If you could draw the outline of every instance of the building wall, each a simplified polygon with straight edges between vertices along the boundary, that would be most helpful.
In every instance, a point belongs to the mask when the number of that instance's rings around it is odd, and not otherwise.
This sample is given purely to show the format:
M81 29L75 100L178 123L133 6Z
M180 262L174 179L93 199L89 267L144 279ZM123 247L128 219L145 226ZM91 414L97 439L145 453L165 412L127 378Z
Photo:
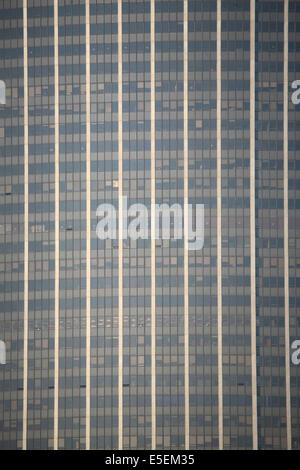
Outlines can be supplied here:
M299 338L298 304L299 204L297 117L300 105L292 103L292 83L298 79L300 2L290 0L126 1L59 0L1 0L0 5L0 79L6 83L6 104L0 104L0 339L6 343L6 364L0 364L0 448L7 449L202 449L299 448L299 367L291 361L292 343ZM202 250L188 251L187 240L124 239L98 240L96 207L103 203L113 204L121 217L125 212L124 195L129 205L142 202L151 214L151 203L205 204L205 238Z

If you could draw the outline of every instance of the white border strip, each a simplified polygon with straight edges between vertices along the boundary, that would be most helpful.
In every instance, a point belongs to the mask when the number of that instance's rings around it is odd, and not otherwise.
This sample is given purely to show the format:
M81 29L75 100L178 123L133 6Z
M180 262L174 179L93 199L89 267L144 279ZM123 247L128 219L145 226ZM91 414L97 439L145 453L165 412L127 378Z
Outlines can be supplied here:
M119 450L123 450L123 241L122 237L123 227L123 203L122 199L123 193L123 177L122 173L123 163L123 125L122 121L123 117L122 106L122 94L123 90L122 85L122 0L118 0L118 143L119 147L118 164L118 184L119 190L118 194L119 214L119 224L118 241L119 245L118 254L118 271L119 285L118 289L119 307L119 318L118 353L119 357L118 366L119 415L118 429L119 435L118 444Z
M27 0L23 0L23 43L24 65L24 349L23 392L23 429L22 446L23 450L26 450L27 444L27 413L28 393L27 389L28 385L28 230L28 210L29 206L28 201L28 49L27 26Z
M155 168L155 0L151 0L151 11L150 15L151 19L151 401L152 423L152 449L156 450L156 271L155 269L156 265L155 258L156 254L155 245Z
M91 184L90 179L91 173L90 164L91 166L90 143L90 4L89 0L86 0L85 8L86 20L86 450L90 450L90 395L91 391L90 382L90 364L91 342L90 332L91 324L91 241Z
M188 0L184 0L183 25L184 59L184 112L184 206L185 210L184 217L184 355L185 377L185 449L188 450L190 446L189 425L190 416L189 415L189 292L188 251L188 239L187 235L188 221L187 204L188 206Z
M221 223L222 211L222 188L221 184L222 172L221 161L222 157L221 140L222 136L221 131L221 79L222 81L221 72L221 0L218 0L217 5L217 119L216 117L217 123L217 287L218 317L217 321L218 327L218 418L219 440L219 449L223 450L223 381L222 352L222 227Z
M251 0L250 7L250 232L251 272L251 357L252 379L252 422L253 448L255 451L258 447L257 414L257 378L256 337L256 260L255 217L255 0Z
M289 4L289 0L284 0L284 84L283 89L284 113L283 126L283 156L284 200L284 281L285 303L285 360L286 382L286 410L287 432L287 448L289 451L292 447L291 438L291 402L290 379L290 337L289 314L289 257L288 234L288 26Z
M54 450L57 450L58 446L58 424L59 378L59 259L60 255L59 238L59 72L58 39L58 0L54 0L54 67L55 111L55 328L54 351Z

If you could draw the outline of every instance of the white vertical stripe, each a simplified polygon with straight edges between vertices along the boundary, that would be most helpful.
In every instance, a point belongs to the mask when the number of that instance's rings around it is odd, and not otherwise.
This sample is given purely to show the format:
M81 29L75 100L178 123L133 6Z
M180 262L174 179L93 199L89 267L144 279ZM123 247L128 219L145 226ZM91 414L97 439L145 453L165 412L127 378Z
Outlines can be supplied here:
M151 401L152 423L152 450L156 449L156 285L155 258L156 254L155 247L155 0L151 0Z
M90 341L91 343L90 334L90 314L91 266L91 209L90 162L90 5L89 0L86 0L85 11L86 9L86 449L90 450Z
M284 162L283 166L284 178L284 280L285 302L285 359L286 381L286 410L287 432L287 449L290 450L292 445L291 442L291 403L290 380L290 338L289 315L289 269L288 224L288 12L289 4L288 0L284 0L284 74L283 99L284 103L283 136L283 158Z
M188 201L188 0L184 0L183 36L184 48L184 129L184 212L184 265L184 356L185 378L185 448L188 450L190 446L189 431L189 300L188 295L189 291L188 262L188 239L187 235L188 221L188 213L187 209Z
M23 450L26 450L27 444L27 407L28 365L28 52L27 29L27 0L23 0L23 43L24 65L24 354L23 387L23 431L22 446Z
M58 0L54 0L54 73L55 107L55 327L54 350L54 450L57 450L58 446L58 399L59 393L58 389L59 385L59 258L60 254L59 249L59 70L58 47Z
M218 0L217 5L217 289L218 293L217 297L218 307L218 317L217 321L218 327L218 412L219 446L219 450L223 449L223 379L222 356L222 237L221 214L222 208L221 169L221 116L221 0Z
M119 315L119 331L118 340L119 348L118 353L119 357L118 368L119 410L119 450L123 449L123 241L122 237L123 227L123 203L122 199L123 193L123 177L122 173L123 161L123 146L122 142L123 136L122 111L122 0L118 0L118 144L119 148L118 163L118 183L119 191L118 195L119 213L119 232L118 236L119 240L118 261L118 271L119 285L118 289Z
M251 357L252 379L252 422L253 444L253 449L257 449L258 445L257 422L257 377L256 366L257 362L256 357L256 264L255 215L255 0L251 0L250 7L250 234L251 270Z

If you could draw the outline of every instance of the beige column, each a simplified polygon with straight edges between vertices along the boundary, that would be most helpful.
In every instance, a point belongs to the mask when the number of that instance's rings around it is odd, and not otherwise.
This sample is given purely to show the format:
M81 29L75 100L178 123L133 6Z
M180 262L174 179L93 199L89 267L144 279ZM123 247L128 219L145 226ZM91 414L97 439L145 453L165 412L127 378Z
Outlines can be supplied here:
M185 448L188 450L190 446L189 431L189 350L189 282L188 259L188 239L187 235L188 221L188 214L187 210L188 198L188 0L184 0L183 25L184 59L184 209L185 207L184 222L185 227L184 230L184 344L185 390L184 394L185 398Z
M286 411L287 433L287 449L290 450L292 446L291 429L291 402L290 379L290 338L289 315L289 254L288 221L288 14L289 2L288 0L284 0L284 75L283 98L284 103L283 120L283 161L284 195L284 281L285 303L285 360L286 382Z
M150 15L151 27L151 104L151 403L152 425L152 450L156 449L156 283L155 258L156 254L155 249L155 0L151 0L151 11Z
M54 0L54 71L55 115L55 314L55 327L54 350L54 450L57 450L58 446L58 421L59 373L59 260L60 256L59 239L59 162L59 67L58 44L58 0Z
M90 360L91 340L90 335L91 321L90 317L91 313L91 248L91 186L90 181L91 171L90 167L91 163L90 148L90 1L86 0L85 8L86 14L86 450L90 450L90 391Z
M222 159L221 148L221 141L222 137L221 128L221 0L218 0L217 5L217 120L217 201L217 292L218 316L217 320L218 330L218 412L219 444L219 450L223 449L223 379L222 356L222 230L221 220L222 210L222 197L221 180L222 176L221 163Z
M250 5L250 229L251 275L251 358L252 380L252 422L253 444L253 449L257 449L258 445L257 422L257 378L256 339L256 259L255 216L255 0L251 0Z
M22 447L25 451L27 447L27 413L28 391L28 223L29 225L28 216L28 51L27 28L27 0L23 0L23 44L24 66L24 349L23 384L23 428Z
M119 353L118 371L119 417L119 445L119 450L123 449L123 242L122 238L123 226L123 203L122 199L123 193L123 176L122 172L123 164L123 139L122 94L122 0L118 0L118 144L119 148L118 165L118 185L119 191L118 195L119 213L119 229L118 272L119 284L118 291L119 313L119 333L118 337Z

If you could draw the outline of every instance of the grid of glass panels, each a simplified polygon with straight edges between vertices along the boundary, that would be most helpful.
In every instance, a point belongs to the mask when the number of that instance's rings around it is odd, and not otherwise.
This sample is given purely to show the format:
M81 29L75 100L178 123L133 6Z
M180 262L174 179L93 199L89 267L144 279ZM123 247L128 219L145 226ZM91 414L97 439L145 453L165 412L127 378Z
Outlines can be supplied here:
M283 1L270 2L260 1L256 3L256 174L256 218L257 320L257 375L259 448L286 448L285 364L284 317L284 270L283 245L283 78Z
M184 421L184 297L183 272L183 240L157 240L156 247L156 388L157 421L156 425L157 448L182 449L185 444ZM183 204L183 1L171 2L155 1L155 52L156 128L155 142L156 148L155 156L156 174L156 204L165 203L171 205L175 203Z
M128 240L123 242L123 312L124 316L123 331L123 367L123 429L124 449L151 448L151 270L151 243L149 239ZM123 97L123 195L127 197L128 206L141 203L147 206L150 213L150 105L150 1L131 1L122 3Z
M222 36L221 49L222 125L222 266L223 364L223 403L224 449L235 448L240 449L252 447L252 420L251 375L250 288L250 184L249 176L250 158L250 12L250 1L222 1Z
M299 297L300 275L300 260L299 255L300 251L300 220L299 216L300 202L300 169L299 154L300 144L299 140L300 118L300 104L294 105L291 98L295 90L290 87L294 81L299 79L300 73L300 51L299 42L300 20L300 1L289 1L289 40L288 71L289 94L288 117L289 134L288 132L289 160L288 172L289 184L288 202L289 208L289 283L290 305L289 311L290 315L290 341L292 346L295 340L300 340L300 322L299 311L300 301ZM300 406L299 397L300 375L300 365L291 363L291 405L292 449L300 449ZM296 351L291 348L291 353Z
M22 444L23 381L23 337L24 325L23 318L24 312L23 293L24 263L24 132L23 43L23 25L22 0L9 2L1 1L0 30L0 60L1 78L6 84L6 104L0 104L0 339L6 343L6 365L0 365L0 449L13 449L20 448Z
M85 447L85 406L86 371L85 366L86 326L85 322L86 310L86 171L86 93L85 38L85 1L73 3L72 1L58 1L58 22L59 104L59 178L60 182L59 207L59 244L60 252L59 269L60 275L59 288L59 369L58 438L58 448L76 449Z
M218 448L218 375L217 352L217 242L216 155L217 142L216 127L216 44L217 4L215 0L207 2L189 2L188 35L188 132L189 204L204 204L205 214L205 237L203 250L189 252L189 334L190 348L189 352L190 382L190 443L192 449Z
M118 447L118 341L119 329L118 292L118 240L97 240L95 230L98 220L96 216L96 210L99 204L106 203L112 203L118 210L118 29L117 2L109 1L90 3L90 41L91 63L91 208L92 214L91 265L91 449L104 448L110 449Z
M55 147L54 142L54 82L53 5L51 1L44 1L37 7L34 1L29 1L27 13L28 21L28 78L29 146L28 150L29 178L29 256L28 315L29 321L28 344L28 388L27 443L28 449L35 449L53 447L54 361L54 254L55 247L54 234L54 183L55 179L54 168Z

